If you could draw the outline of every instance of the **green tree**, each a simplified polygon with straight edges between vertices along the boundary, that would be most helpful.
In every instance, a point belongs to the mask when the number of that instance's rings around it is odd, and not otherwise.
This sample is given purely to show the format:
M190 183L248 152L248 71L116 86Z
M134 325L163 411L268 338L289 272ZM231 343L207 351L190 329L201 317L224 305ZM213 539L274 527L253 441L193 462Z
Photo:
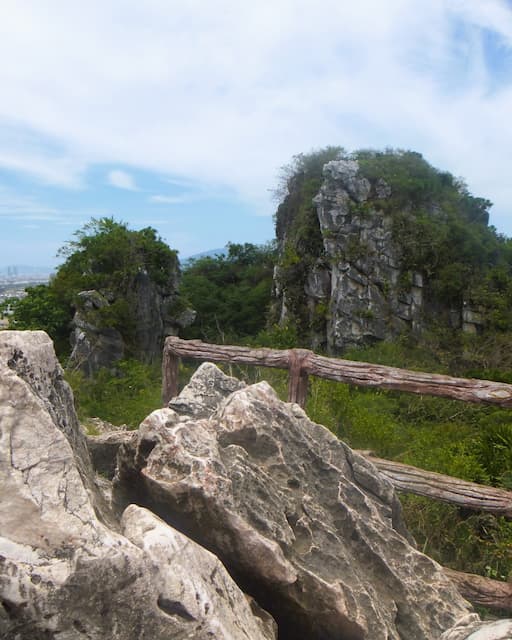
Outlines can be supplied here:
M200 258L195 260L184 268L181 285L181 294L197 312L196 322L184 331L184 338L198 338L209 341L221 342L254 335L264 328L266 323L266 314L270 303L275 252L273 245L256 246L250 243L228 245L228 255Z
M15 326L24 329L44 329L55 340L58 353L65 352L69 347L67 340L71 320L75 309L80 307L81 302L77 294L82 291L96 289L112 301L109 306L98 310L95 319L101 326L117 328L129 342L134 322L130 297L135 276L141 272L146 272L154 282L164 288L174 290L179 270L177 254L157 234L155 229L148 227L137 231L129 229L127 225L110 217L92 220L74 234L74 239L66 243L59 253L65 260L48 284L27 289L27 297L16 305L14 317Z
M12 320L13 328L23 330L43 330L47 332L55 343L57 351L68 349L69 327L72 316L70 307L47 285L43 284L27 288L26 297L13 301L13 312Z

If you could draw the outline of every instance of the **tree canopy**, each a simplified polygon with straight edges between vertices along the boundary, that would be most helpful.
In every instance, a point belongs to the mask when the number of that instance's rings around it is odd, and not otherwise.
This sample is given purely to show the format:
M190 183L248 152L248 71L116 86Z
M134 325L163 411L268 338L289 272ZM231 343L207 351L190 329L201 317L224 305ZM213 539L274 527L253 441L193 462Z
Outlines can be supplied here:
M130 284L137 273L143 272L164 289L174 283L178 269L177 252L170 249L153 228L147 227L137 231L129 229L127 224L109 217L92 220L74 234L74 239L66 243L58 253L65 259L48 284L29 288L26 297L14 306L14 326L24 329L44 329L56 343L57 351L66 351L69 347L67 341L70 331L70 323L75 309L81 305L77 295L80 291L95 289L111 296L113 301L107 312L99 315L105 326L113 326L128 333L131 322L130 307L125 297L129 296Z
M271 297L273 268L275 260L275 248L271 245L257 246L250 243L227 245L228 255L200 258L193 261L184 269L180 288L181 294L197 312L196 322L184 331L184 337L201 339L215 342L235 339L256 334L266 326L266 315Z

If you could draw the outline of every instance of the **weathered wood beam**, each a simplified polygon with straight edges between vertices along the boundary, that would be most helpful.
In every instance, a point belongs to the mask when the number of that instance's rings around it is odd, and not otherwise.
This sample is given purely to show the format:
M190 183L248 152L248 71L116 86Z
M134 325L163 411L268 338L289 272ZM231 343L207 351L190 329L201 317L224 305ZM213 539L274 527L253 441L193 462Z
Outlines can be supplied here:
M427 497L456 505L463 508L488 512L512 519L512 492L507 490L474 483L438 473L427 471L408 465L375 457L369 451L358 451L377 467L382 474L390 480L397 490L404 492Z
M297 403L304 408L307 399L308 383L308 376L304 370L304 364L311 352L307 350L297 349L288 350L289 365L288 363L289 372L288 401Z
M168 353L178 357L185 357L216 362L227 362L288 369L294 356L293 352L300 351L301 365L301 375L314 375L324 378L363 387L374 387L425 395L430 395L476 403L484 403L512 408L512 385L484 380L457 378L445 375L425 373L362 362L358 362L319 356L308 350L278 350L263 348L255 349L247 347L209 344L196 340L187 341L176 337L168 337L165 344L164 359Z
M164 345L162 364L162 404L165 408L170 400L178 394L178 381L179 361L179 357L173 353Z
M495 580L477 575L460 572L449 568L443 567L444 571L447 576L455 585L460 594L473 605L483 606L496 611L512 612L512 583Z

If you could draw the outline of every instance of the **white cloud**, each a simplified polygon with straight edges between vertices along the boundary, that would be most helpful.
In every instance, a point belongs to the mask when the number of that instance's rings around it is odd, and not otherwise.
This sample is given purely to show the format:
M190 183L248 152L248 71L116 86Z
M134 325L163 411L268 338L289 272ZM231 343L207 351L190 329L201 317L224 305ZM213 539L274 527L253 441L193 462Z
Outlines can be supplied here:
M133 178L130 174L124 171L120 170L111 170L107 176L107 181L110 185L120 189L131 190L137 190L137 187Z
M156 204L172 204L170 205L179 204L183 204L191 202L197 199L192 196L187 194L175 196L155 195L149 196L149 202Z
M16 62L0 67L0 121L14 122L62 145L58 153L29 148L23 140L10 142L7 154L0 138L0 163L38 175L57 184L78 182L85 166L99 163L137 167L167 175L177 174L196 183L203 181L233 189L261 211L271 211L266 190L274 185L279 166L287 162L293 154L328 144L340 144L349 148L394 146L416 149L438 166L466 178L471 190L498 203L497 217L512 230L504 215L510 200L508 171L512 131L507 125L512 107L512 72L493 83L493 70L485 53L485 37L492 33L503 49L503 61L512 55L512 11L506 2L498 0L430 0L426 2L403 0L360 0L356 3L337 0L264 0L260 2L152 0L144 3L91 0L86 3L74 3L4 0L0 7L0 58ZM136 189L132 175L118 169L109 174L109 183L123 189ZM175 196L156 195L153 203L178 204Z

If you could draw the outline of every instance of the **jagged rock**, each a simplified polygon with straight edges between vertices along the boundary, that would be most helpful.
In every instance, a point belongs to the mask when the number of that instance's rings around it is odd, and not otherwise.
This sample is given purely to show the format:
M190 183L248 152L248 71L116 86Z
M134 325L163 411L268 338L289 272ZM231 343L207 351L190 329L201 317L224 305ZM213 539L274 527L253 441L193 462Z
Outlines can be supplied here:
M68 367L80 370L87 376L92 377L99 369L111 367L124 357L125 347L122 335L116 328L100 326L97 311L110 305L108 299L95 290L79 292L78 296L81 301L81 308L76 311L73 321L73 330L71 336L72 351L69 360Z
M144 551L149 560L159 573L157 583L160 591L157 602L158 606L171 617L181 619L187 635L167 636L171 637L235 639L254 640L275 639L277 628L272 618L242 593L217 557L170 527L149 511L132 504L123 512L122 523L124 535Z
M203 363L200 367L200 375L194 376L194 385L187 385L182 391L178 397L171 400L168 406L183 415L187 415L196 418L202 418L209 417L217 408L221 401L229 396L232 392L245 387L245 384L237 379L226 375L216 366L210 363Z
M358 160L341 160L328 162L324 167L324 179L320 191L314 199L326 254L329 262L330 286L329 312L326 324L326 340L328 349L333 352L339 352L352 345L358 345L385 339L409 329L417 330L421 327L423 311L423 286L421 274L410 274L411 284L407 283L400 267L400 247L393 241L391 217L380 210L374 201L370 182L359 174ZM375 198L383 200L392 194L384 180L380 179L375 184Z
M31 444L36 447L37 432L31 437L33 425L31 416L23 414L21 407L25 404L29 407L35 404L39 405L41 411L61 433L72 449L78 473L88 492L94 509L108 522L112 521L111 514L93 480L92 466L85 436L80 428L74 407L73 393L64 378L64 373L55 355L53 345L47 334L41 331L1 331L0 336L0 363L5 369L6 373L3 390L4 402L0 403L2 422L6 429L11 421L18 420L15 435L26 433L20 444L20 456L26 450L26 455L32 456L36 455L30 449ZM40 450L44 454L44 444Z
M142 361L151 363L161 357L164 337L176 334L179 328L185 327L192 323L195 317L195 311L177 305L178 271L176 270L165 285L155 283L147 272L141 270L128 282L124 291L84 291L78 294L80 303L73 320L73 329L71 340L73 348L68 364L70 368L80 369L86 376L93 376L99 369L112 367L127 354ZM109 315L105 308L123 300L127 305L127 312L130 316L132 326L128 335L124 335L117 329L107 324L104 318Z
M128 430L128 426L126 424L116 425L97 417L92 417L87 419L86 423L82 424L82 428L85 433L91 435L101 435L114 432L124 431Z
M437 564L416 550L407 538L394 489L373 466L334 437L327 429L311 422L298 406L281 402L266 382L235 389L227 397L225 391L236 384L225 380L223 393L208 392L209 405L202 414L195 401L211 388L212 377L219 383L223 374L203 364L173 407L155 411L142 423L136 441L120 450L115 490L119 506L132 500L148 506L164 519L217 554L235 578L279 622L279 639L304 638L311 640L432 640L454 626L457 620L471 611Z
M134 437L134 433L130 431L125 431L118 430L98 435L86 435L88 449L90 454L93 467L95 472L108 479L112 479L115 473L117 453L120 446L128 442Z
M42 332L1 332L0 337L0 483L2 499L0 503L0 637L4 640L91 640L149 638L156 640L195 638L199 640L227 637L237 640L270 640L275 637L269 618L249 605L218 561L153 516L134 506L127 510L121 521L127 538L114 529L115 525L106 513L92 507L101 498L94 484L88 453L72 407L71 396L47 335ZM207 566L215 576L203 573Z

